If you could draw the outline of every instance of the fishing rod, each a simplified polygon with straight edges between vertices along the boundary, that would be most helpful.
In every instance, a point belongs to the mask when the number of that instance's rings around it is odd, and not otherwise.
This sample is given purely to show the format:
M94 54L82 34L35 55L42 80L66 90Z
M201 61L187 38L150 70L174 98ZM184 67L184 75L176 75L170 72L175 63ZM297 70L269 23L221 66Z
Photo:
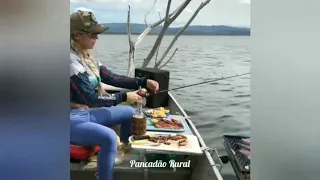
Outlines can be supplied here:
M145 93L144 97L148 97L152 95L158 95L156 94L167 92L176 90L185 88L194 86L208 83L213 82L219 81L222 80L229 79L242 76L250 74L251 73L244 73L242 74L237 74L232 76L224 77L223 76L220 78L212 80L200 82L198 83L187 85L175 88L174 88L167 90L163 90L153 93Z

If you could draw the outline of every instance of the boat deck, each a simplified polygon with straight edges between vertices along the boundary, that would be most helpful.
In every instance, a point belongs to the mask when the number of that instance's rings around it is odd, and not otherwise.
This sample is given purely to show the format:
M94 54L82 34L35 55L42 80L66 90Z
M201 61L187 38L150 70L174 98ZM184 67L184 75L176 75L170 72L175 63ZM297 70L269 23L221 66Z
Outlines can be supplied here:
M185 127L185 131L177 134L192 135L197 137L200 148L203 149L203 154L180 154L176 152L166 151L161 152L152 150L147 150L143 152L135 150L125 155L123 163L114 167L114 179L117 180L127 179L134 180L139 180L143 179L147 180L159 180L168 179L170 174L170 179L181 180L223 180L223 179L219 171L219 167L221 163L221 161L216 151L207 147L206 146L196 128L183 109L169 92L169 101L168 108L170 111L171 117L182 122ZM71 162L70 166L71 170L71 180L97 180L95 175L97 171L97 157L93 157L87 162ZM179 167L175 169L169 167L157 168L131 167L130 162L132 160L142 161L142 159L148 162L153 162L156 160L160 160L168 162L170 159L174 159L175 161L186 162L190 159L190 167ZM157 133L166 133L161 131L151 131ZM220 162L220 164L216 164L215 161ZM213 160L213 159L216 155L218 157Z
M149 179L156 179L152 177L154 176L158 179L164 178L168 176L168 173L172 174L171 177L176 176L175 178L176 180L183 179L183 180L191 176L192 170L195 166L198 158L193 155L174 153L176 154L170 154L170 152L161 151L146 150L146 162L153 162L160 159L160 160L168 162L173 157L176 161L185 162L190 161L190 167L183 167L174 169L169 167L159 168L148 168L149 173ZM125 154L123 161L120 165L115 165L114 170L116 179L120 178L120 179L128 177L128 173L130 173L130 178L136 178L140 179L144 177L144 171L145 171L143 167L131 167L130 161L134 160L139 161L143 161L144 153L134 150L133 150ZM88 162L81 162L71 163L71 173L72 179L79 179L74 176L82 176L78 178L84 179L84 175L89 177L85 178L86 179L92 179L92 172L97 172L97 156L93 156ZM171 117L176 119L183 123L185 127L185 132L179 132L179 134L192 135L193 134L184 117L179 115L171 115ZM163 133L165 132L159 131L147 131L154 133ZM80 171L82 173L76 173Z

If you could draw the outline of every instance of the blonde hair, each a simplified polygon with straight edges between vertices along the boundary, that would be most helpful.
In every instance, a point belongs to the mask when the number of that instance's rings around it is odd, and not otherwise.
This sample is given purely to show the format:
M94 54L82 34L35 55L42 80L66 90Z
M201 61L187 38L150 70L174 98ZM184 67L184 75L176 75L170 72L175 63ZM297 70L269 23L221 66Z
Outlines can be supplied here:
M81 48L81 47L76 41L71 38L71 48L79 55L81 59L92 71L97 78L98 80L98 91L99 95L105 94L107 92L103 89L101 81L100 73L95 64L90 51L86 49Z
M108 93L103 89L100 76L100 72L97 68L95 64L91 54L89 50L81 48L81 46L74 40L72 36L71 35L71 40L70 44L72 49L79 55L81 59L92 71L97 78L98 80L98 94L100 95ZM117 150L119 151L123 151L123 153L126 149L124 144L120 141L120 138L117 134L117 143L118 145Z

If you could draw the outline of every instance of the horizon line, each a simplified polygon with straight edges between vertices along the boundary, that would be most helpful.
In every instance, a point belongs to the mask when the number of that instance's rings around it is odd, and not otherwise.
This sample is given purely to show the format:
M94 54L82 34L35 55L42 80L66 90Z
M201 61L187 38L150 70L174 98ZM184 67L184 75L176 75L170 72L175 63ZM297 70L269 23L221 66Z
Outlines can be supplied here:
M194 25L188 25L191 26L209 26L207 27L214 26L225 26L239 28L249 28L250 30L250 25L249 27L247 26L242 26L226 25L214 25L216 24L210 25L206 25L196 24ZM103 24L127 24L127 22L103 22L105 23L100 23ZM147 25L144 23L138 23L132 22L129 24L134 24ZM184 26L177 26L175 26L179 28L180 27L180 28Z

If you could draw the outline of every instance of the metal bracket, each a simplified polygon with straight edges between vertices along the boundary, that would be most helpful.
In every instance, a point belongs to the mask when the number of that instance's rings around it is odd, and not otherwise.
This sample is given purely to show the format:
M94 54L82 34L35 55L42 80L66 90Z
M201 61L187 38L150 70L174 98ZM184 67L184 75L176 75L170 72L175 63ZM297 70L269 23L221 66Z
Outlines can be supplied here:
M143 158L143 162L146 163L147 161L147 156L146 158L147 152L147 150L144 150L141 155L141 151L140 154L140 159L142 160ZM149 180L149 175L148 177L149 172L147 171L149 171L148 167L146 167L143 169L144 173L144 180Z
M216 164L216 163L212 165L210 165L212 166L208 168L208 173L210 176L210 168L214 167L214 166L218 168L219 170L219 172L221 172L223 164L223 163L219 156L217 149L209 148L210 147L208 147L202 148L202 151L206 151L210 153L211 157L212 157L212 159L215 154L219 160L220 164Z

